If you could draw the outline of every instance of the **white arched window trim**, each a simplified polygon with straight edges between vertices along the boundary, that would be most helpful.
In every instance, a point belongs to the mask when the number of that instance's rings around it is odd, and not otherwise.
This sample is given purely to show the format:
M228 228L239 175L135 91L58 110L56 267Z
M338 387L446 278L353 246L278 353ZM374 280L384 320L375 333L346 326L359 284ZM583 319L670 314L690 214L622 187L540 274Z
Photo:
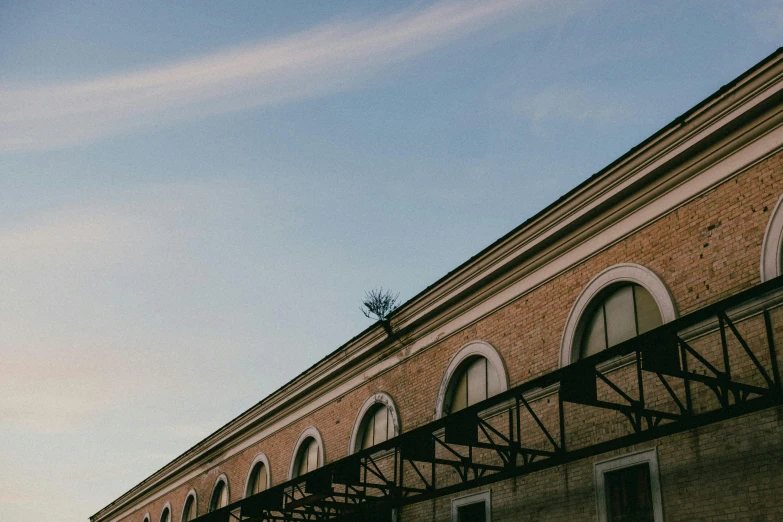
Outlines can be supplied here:
M655 300L661 314L662 323L667 323L677 318L677 309L670 292L662 280L652 271L640 265L627 263L612 266L602 271L591 280L579 295L568 316L561 343L560 368L573 362L575 354L575 346L578 342L581 335L579 329L582 316L592 302L604 289L619 283L635 283L646 289Z
M320 432L314 427L310 427L303 431L296 442L292 456L288 474L288 480L292 480L298 454L302 443L311 437L315 440L319 448L322 465L326 463L326 458L323 441Z
M151 522L151 517L149 512L146 512L142 520L144 522Z
M161 510L160 520L162 521L162 517L164 512L168 507L168 513L169 515L168 522L174 522L173 517L170 501L167 501Z
M396 406L391 396L383 392L378 392L367 399L363 404L356 418L352 431L349 444L349 454L356 453L357 440L359 436L359 431L365 416L372 407L378 404L382 404L389 409L393 424L394 432L394 436L398 436L401 432L401 427Z
M263 453L259 453L254 459L250 465L245 484L244 491L244 496L247 497L249 492L250 480L253 474L253 471L255 467L259 462L264 464L264 466L266 473L266 480L267 488L271 487L271 474L269 462L267 455Z
M184 520L185 513L185 509L187 505L188 498L193 497L192 509L193 511L192 516L194 518L198 517L198 501L197 494L195 489L190 489L190 491L186 494L185 499L183 503L182 512L181 511L180 521Z
M783 248L783 196L781 196L774 208L769 220L765 233L762 245L760 269L760 276L762 283L781 275L781 248Z
M500 389L500 393L507 391L509 384L507 370L504 362L502 358L492 345L484 341L471 341L462 347L452 358L443 376L437 395L435 409L435 419L437 420L443 416L443 410L450 381L464 361L469 358L477 355L486 358L491 363L498 373Z
M221 481L223 481L225 485L226 491L226 495L229 503L231 503L231 499L229 483L226 473L221 473L214 482L213 487L210 493L208 509L211 509L212 502L215 491L216 488Z

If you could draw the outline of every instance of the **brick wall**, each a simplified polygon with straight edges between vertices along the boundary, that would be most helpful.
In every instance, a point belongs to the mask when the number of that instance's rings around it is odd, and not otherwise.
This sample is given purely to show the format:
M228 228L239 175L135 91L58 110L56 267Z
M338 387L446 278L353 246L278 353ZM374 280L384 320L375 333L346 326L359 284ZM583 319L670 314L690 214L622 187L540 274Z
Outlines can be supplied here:
M153 502L140 507L123 521L140 522L146 511L157 522L165 501L171 502L173 522L179 522L186 493L193 487L198 493L198 514L206 513L215 479L223 472L229 478L231 503L244 497L243 489L254 457L262 451L270 458L272 484L286 481L295 443L302 431L314 425L323 437L327 462L347 456L351 431L362 403L373 393L384 390L396 401L403 431L431 422L441 377L452 356L466 343L479 339L491 343L506 361L511 387L558 368L561 337L569 312L581 290L602 269L618 263L637 263L650 269L667 284L682 315L758 283L762 240L771 212L783 191L783 153L776 154L679 208L480 321L422 351L402 363L227 460L213 463L212 468ZM783 520L783 437L783 411L778 408L658 440L643 447L658 447L666 520ZM593 463L613 456L609 454L493 485L493 520L596 520ZM450 499L444 498L401 509L400 520L450 520ZM594 417L582 436L586 444L598 430L614 429L610 420ZM744 326L752 336L752 323ZM776 324L783 325L783 315Z

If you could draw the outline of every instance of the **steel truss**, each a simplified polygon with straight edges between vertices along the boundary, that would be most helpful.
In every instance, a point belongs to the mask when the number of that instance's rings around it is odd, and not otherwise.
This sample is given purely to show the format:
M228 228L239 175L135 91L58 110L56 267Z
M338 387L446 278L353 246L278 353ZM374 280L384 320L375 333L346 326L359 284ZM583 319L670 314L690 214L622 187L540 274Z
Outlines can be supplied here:
M196 519L200 522L391 521L393 509L514 477L528 474L602 453L783 404L783 391L774 341L771 311L764 303L783 286L783 276L720 301L604 351L513 388L497 396L362 451ZM754 312L735 323L731 311L750 307ZM741 334L746 322L756 325L749 334ZM609 435L600 436L606 426L610 426ZM576 435L591 432L586 441Z

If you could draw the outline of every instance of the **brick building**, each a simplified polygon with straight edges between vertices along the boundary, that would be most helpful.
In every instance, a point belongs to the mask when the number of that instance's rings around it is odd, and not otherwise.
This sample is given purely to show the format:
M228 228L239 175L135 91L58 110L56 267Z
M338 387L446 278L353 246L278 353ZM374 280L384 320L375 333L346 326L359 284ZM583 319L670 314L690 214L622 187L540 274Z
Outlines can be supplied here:
M780 280L783 237L783 50L779 50L400 307L386 323L372 326L92 516L91 522L173 522L202 520L598 521L783 520L783 400L779 370L783 340L783 284Z

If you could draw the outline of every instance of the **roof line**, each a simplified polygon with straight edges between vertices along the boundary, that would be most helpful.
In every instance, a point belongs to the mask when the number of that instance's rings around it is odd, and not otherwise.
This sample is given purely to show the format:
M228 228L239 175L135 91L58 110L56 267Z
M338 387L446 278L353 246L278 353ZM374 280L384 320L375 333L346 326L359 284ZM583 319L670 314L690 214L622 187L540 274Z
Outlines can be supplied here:
M683 113L609 164L574 187L510 231L500 237L412 297L407 300L389 315L390 319L396 317L404 309L455 274L494 249L500 244L538 220L599 178L630 158L636 153L663 135L687 121L689 117L720 97L728 91L783 54L783 46L779 48L747 70ZM235 423L244 416L263 405L296 381L324 362L334 357L360 338L381 326L379 321L369 326L317 361L262 399L251 406L157 470L90 517L91 521L102 512L119 502L122 498L143 485L164 469L195 451L212 437Z

